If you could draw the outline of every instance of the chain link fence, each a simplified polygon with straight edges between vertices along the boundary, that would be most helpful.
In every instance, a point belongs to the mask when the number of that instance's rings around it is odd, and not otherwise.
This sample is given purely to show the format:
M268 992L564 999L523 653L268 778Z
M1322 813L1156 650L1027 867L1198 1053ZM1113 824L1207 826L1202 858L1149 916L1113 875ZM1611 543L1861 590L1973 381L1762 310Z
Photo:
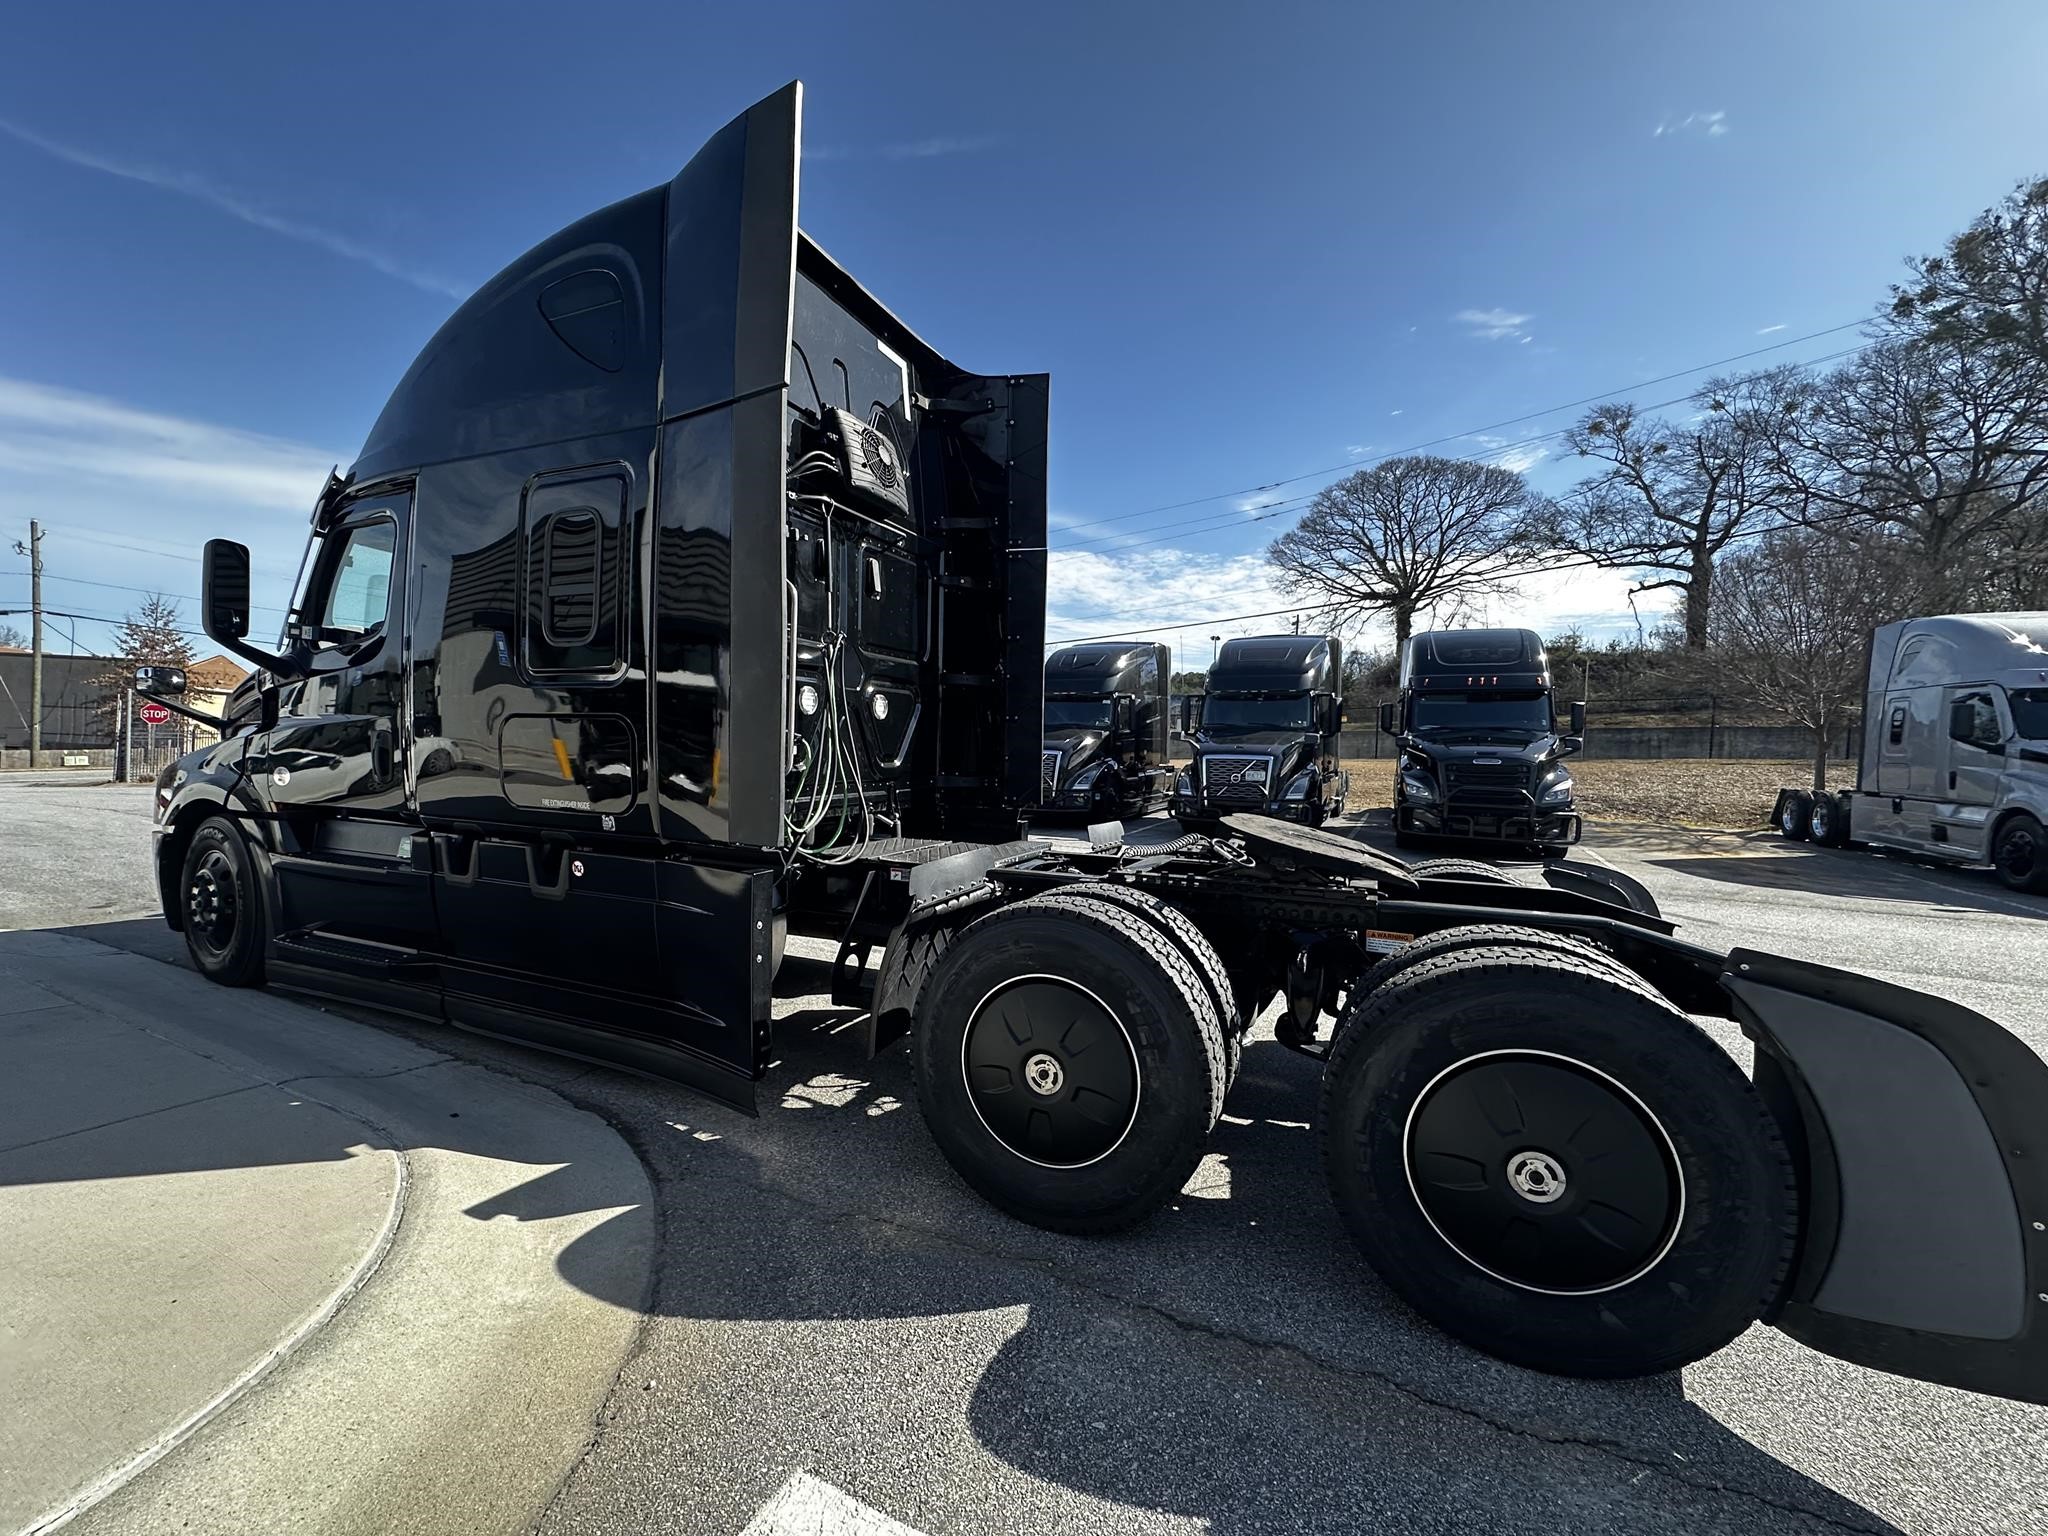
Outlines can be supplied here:
M1814 736L1806 727L1785 724L1747 702L1712 694L1690 694L1589 700L1584 756L1588 758L1643 759L1810 760L1814 754ZM1377 731L1378 704L1393 697L1389 694L1350 704L1350 724L1343 734L1339 755L1355 759L1392 758L1398 749L1394 739ZM1828 755L1835 760L1854 760L1861 750L1861 710L1852 710L1845 724L1829 736Z

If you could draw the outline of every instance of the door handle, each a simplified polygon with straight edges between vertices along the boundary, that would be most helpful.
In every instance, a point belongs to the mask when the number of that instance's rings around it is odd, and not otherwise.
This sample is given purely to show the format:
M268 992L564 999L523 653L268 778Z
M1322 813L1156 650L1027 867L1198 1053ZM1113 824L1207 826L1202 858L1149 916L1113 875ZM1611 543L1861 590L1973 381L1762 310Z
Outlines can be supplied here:
M1948 772L1948 787L1952 791L1956 788L1957 780L1957 771L1952 769Z
M380 723L373 731L371 746L371 765L373 778L381 784L389 781L394 773L394 740L393 733L387 724Z

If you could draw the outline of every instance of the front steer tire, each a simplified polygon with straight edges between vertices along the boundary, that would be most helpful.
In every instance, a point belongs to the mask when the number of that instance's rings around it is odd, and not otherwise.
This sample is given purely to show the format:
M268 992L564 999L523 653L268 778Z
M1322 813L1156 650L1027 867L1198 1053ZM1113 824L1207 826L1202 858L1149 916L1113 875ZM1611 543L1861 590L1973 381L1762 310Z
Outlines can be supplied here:
M1106 1233L1135 1225L1169 1202L1194 1172L1221 1107L1226 1075L1223 1025L1203 979L1173 942L1145 916L1105 901L1052 893L1015 903L980 919L957 936L919 996L913 1034L913 1070L922 1117L943 1154L963 1179L992 1205L1027 1223L1068 1234Z
M246 844L239 830L225 817L209 815L192 833L182 861L177 898L182 904L182 929L194 967L209 980L230 987L261 986L265 978L265 923L263 899Z
M1419 1314L1465 1342L1512 1363L1571 1377L1632 1377L1675 1369L1723 1347L1765 1312L1784 1286L1796 1239L1797 1197L1792 1166L1777 1126L1736 1064L1681 1013L1608 957L1506 942L1420 956L1365 995L1339 1028L1325 1080L1319 1131L1330 1191L1353 1238L1378 1275Z

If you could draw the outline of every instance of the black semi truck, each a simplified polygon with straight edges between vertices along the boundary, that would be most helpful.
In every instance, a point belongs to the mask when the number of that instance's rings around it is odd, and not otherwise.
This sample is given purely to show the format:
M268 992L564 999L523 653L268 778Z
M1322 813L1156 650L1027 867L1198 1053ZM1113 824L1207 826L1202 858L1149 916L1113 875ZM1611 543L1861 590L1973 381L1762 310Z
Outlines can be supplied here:
M1441 838L1517 844L1559 854L1582 834L1567 757L1583 749L1585 704L1572 703L1561 723L1541 637L1527 629L1463 629L1411 635L1401 650L1398 699L1381 705L1379 728L1399 742L1393 809L1396 842L1406 847Z
M1046 661L1040 784L1043 812L1084 813L1096 820L1142 817L1166 806L1174 775L1170 759L1170 648L1156 643L1114 641L1077 644L1055 651Z
M1564 1373L1617 1376L1678 1367L1763 1319L1841 1357L1965 1388L2048 1401L2048 1067L1993 1022L1938 998L1807 963L1686 942L1633 882L1559 864L1539 887L1422 876L1350 839L1260 815L1159 845L1033 843L1016 835L1040 788L1047 380L970 372L931 349L797 227L799 87L789 86L719 131L672 181L588 216L515 261L455 311L396 388L354 465L317 496L302 578L275 650L251 641L248 551L221 539L204 551L206 629L261 669L231 701L223 739L167 768L156 786L155 871L166 915L204 974L230 987L276 981L666 1075L747 1107L772 1058L771 987L789 933L836 943L835 993L860 1005L870 1051L907 1043L924 1122L965 1182L1008 1213L1070 1233L1123 1228L1174 1198L1201 1159L1253 1016L1284 992L1289 1046L1318 1060L1324 1176L1345 1224L1386 1282L1435 1323L1506 1358ZM1754 1083L1687 1014L1737 1019L1757 1049Z
M1315 827L1344 812L1349 779L1337 756L1342 720L1342 641L1336 636L1275 635L1224 640L1207 676L1204 694L1189 700L1190 763L1177 774L1171 810L1184 827L1207 828L1228 813L1260 813Z

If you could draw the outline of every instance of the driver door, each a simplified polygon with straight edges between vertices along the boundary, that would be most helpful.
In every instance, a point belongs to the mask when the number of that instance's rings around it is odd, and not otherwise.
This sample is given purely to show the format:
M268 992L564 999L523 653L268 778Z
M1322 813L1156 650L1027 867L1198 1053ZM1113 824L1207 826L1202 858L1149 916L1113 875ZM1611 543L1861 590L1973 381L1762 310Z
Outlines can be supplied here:
M273 855L278 902L273 935L281 959L342 969L389 969L395 953L429 947L434 925L428 864L412 812L404 692L404 580L412 498L408 489L347 503L323 538L297 617L300 638L313 646L310 675L280 687L276 724L253 739L246 764L252 787L279 816L279 850Z

